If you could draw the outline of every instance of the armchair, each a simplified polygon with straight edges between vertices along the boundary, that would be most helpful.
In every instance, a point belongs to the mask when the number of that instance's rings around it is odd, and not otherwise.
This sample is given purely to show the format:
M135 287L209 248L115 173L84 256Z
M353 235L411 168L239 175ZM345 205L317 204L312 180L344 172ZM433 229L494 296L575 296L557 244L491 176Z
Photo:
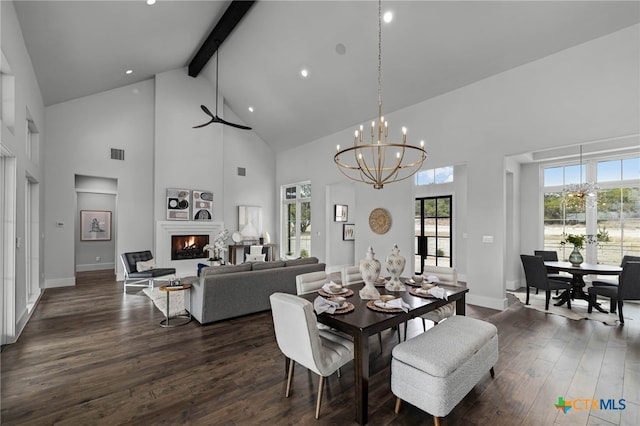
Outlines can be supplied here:
M127 287L147 287L152 289L156 280L168 282L169 278L165 278L161 280L159 278L171 276L175 279L176 268L158 268L154 267L150 269L139 272L137 266L138 262L147 262L153 259L152 251L139 251L137 252L128 252L121 254L120 258L124 268L124 292L126 293Z

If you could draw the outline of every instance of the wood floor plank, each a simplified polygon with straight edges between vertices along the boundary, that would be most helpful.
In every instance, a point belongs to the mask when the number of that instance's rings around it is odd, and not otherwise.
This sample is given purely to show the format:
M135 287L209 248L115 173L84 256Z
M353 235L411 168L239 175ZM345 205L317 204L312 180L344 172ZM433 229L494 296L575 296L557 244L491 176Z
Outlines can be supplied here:
M284 398L285 381L284 360L275 341L271 316L268 311L201 327L194 321L182 327L168 329L158 326L164 316L142 291L122 292L122 283L98 274L84 274L73 288L46 289L17 343L4 347L1 356L0 418L3 425L46 425L182 424L201 425L354 425L353 365L344 366L342 377L331 376L326 383L320 420L314 418L318 377L302 368L296 367L291 397ZM625 303L625 315L630 318L622 328L589 321L575 321L525 308L509 296L509 306L504 312L467 305L467 315L489 321L498 327L500 358L495 367L496 378L487 375L442 421L443 426L468 425L612 424L616 417L593 412L589 415L559 414L553 406L558 396L616 394L628 399L628 409L619 413L620 424L638 424L640 398L640 306ZM432 416L406 403L397 416L393 411L395 399L390 390L390 353L397 340L395 332L383 332L383 354L377 352L377 341L372 344L370 386L370 424L376 426L433 424ZM407 331L410 337L422 332L422 320L412 320Z

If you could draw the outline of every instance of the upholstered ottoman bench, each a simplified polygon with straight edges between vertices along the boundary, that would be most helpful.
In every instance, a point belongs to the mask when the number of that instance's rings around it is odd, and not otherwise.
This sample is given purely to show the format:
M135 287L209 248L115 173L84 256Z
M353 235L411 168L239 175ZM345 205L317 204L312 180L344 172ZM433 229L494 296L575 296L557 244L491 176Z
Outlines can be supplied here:
M489 370L491 377L495 377L493 367L498 359L498 339L496 326L487 322L463 316L452 316L426 332L416 337L395 346L392 352L391 373L391 390L397 397L395 412L399 412L401 401L403 400L433 415L435 425L439 426L439 417L445 417L455 407Z

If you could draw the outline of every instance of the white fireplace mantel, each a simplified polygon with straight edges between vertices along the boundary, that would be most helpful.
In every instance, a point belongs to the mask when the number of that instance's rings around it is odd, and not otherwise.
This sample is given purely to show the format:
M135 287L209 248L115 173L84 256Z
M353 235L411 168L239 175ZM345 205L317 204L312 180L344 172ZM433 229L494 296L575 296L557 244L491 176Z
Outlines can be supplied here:
M175 235L209 234L210 245L224 228L224 222L202 221L156 221L156 243L155 252L156 264L160 267L171 267L176 268L176 273L177 277L192 276L197 274L197 263L207 263L206 259L193 259L171 260L171 237Z

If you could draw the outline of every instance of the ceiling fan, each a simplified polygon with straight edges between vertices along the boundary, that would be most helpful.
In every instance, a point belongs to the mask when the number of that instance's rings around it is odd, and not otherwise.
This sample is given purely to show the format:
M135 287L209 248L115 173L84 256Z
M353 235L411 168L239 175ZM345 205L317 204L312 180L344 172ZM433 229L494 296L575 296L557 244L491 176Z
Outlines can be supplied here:
M218 116L218 67L219 49L220 45L218 43L218 48L216 52L216 66L215 97L215 114L212 114L210 110L204 105L201 105L201 109L209 116L211 117L211 120L206 123L192 127L195 128L201 128L213 123L220 123L224 125L228 125L237 128L246 130L250 130L253 128L246 126L229 122L223 119Z

